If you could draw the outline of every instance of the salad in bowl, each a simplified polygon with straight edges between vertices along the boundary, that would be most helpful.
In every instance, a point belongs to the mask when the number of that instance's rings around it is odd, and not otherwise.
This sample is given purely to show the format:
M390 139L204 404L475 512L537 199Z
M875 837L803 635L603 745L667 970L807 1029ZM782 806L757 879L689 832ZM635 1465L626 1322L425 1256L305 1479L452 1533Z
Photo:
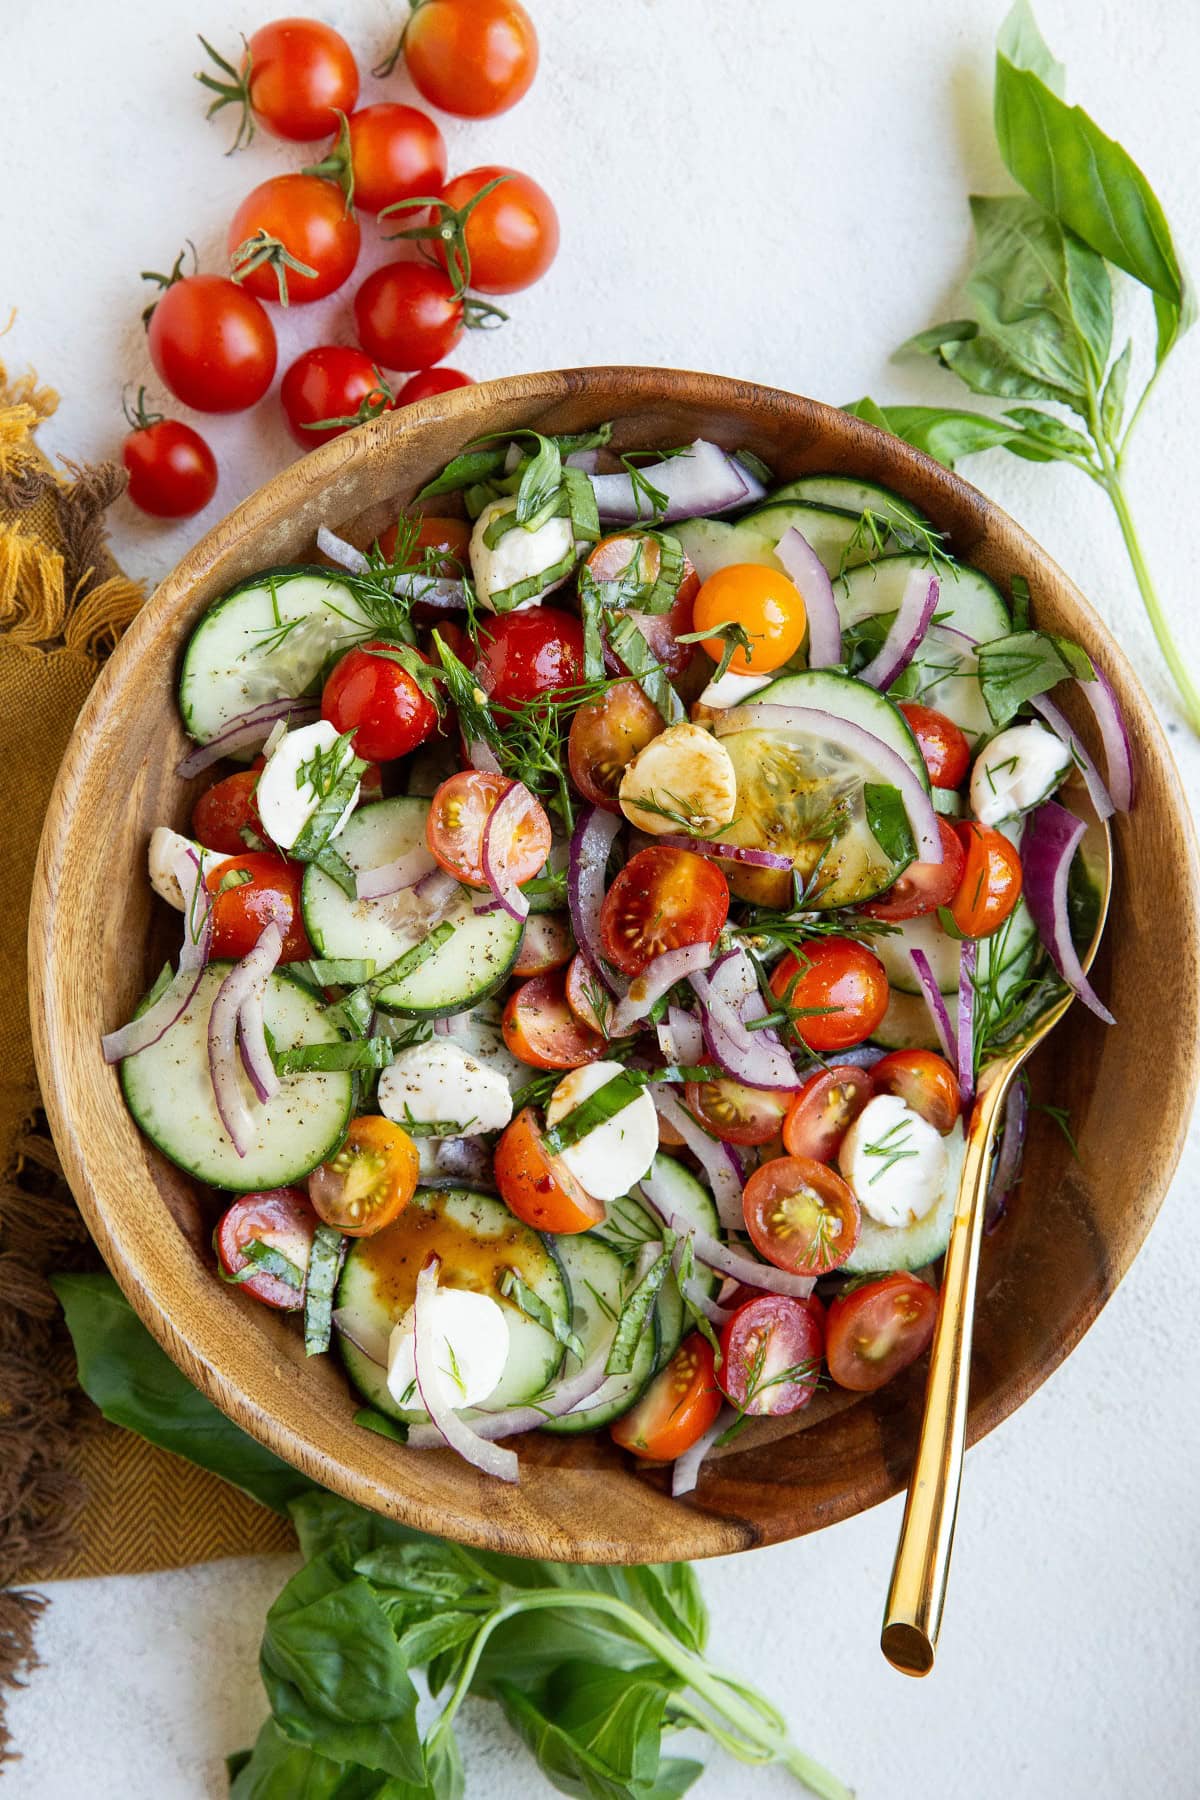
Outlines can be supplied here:
M192 631L179 669L179 711L194 746L180 773L203 780L189 820L164 820L149 841L149 881L182 922L182 949L104 1050L146 1138L214 1196L214 1275L295 1318L307 1353L339 1355L365 1427L517 1481L520 1434L607 1431L633 1457L674 1463L673 1492L694 1487L704 1457L756 1417L800 1415L822 1384L871 1393L921 1355L931 1338L977 1071L1068 988L1109 1021L1078 960L1097 908L1085 822L1133 804L1133 760L1111 686L1084 646L1037 628L1019 570L1008 590L953 558L935 527L897 493L846 474L806 475L778 487L758 459L705 441L621 456L607 427L564 438L523 431L470 446L368 547L319 532L320 564L265 569L214 602ZM1019 1176L1025 1095L1014 1088L993 1178L994 1215ZM1100 771L1051 696L1076 682L1095 712L1107 766Z

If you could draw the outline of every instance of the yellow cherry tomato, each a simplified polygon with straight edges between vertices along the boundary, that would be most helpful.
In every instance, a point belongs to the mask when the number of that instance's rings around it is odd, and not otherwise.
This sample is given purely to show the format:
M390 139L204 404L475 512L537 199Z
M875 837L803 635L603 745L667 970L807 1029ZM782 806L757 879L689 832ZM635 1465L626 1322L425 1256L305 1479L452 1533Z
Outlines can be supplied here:
M731 623L741 626L750 641L750 651L737 647L728 668L737 674L766 673L781 667L794 655L803 641L806 625L805 603L796 585L776 569L744 562L718 569L703 583L693 605L694 630L715 630ZM720 636L702 639L702 647L715 663L721 660L726 645Z

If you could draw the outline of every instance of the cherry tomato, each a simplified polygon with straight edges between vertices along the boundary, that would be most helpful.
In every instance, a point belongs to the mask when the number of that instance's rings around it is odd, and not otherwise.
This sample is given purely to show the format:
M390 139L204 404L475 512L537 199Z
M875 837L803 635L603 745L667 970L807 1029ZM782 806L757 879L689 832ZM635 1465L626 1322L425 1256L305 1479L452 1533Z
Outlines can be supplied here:
M475 385L474 380L460 371L446 367L435 367L419 371L402 384L397 393L396 405L406 405L469 385Z
M790 951L776 966L769 981L772 992L793 1008L814 1009L810 1015L796 1018L794 1028L797 1036L810 1049L821 1052L843 1050L859 1044L873 1033L885 1014L889 1000L889 986L883 965L869 949L851 938L828 937L804 944L801 962Z
M503 775L470 769L451 776L434 792L425 831L429 849L441 866L468 886L488 887L482 865L483 836L488 817L515 782ZM536 799L507 846L509 871L518 884L532 879L543 867L551 849L552 836L549 818Z
M127 492L131 501L144 512L154 517L181 518L194 516L213 498L218 482L217 464L209 445L195 429L183 422L144 412L144 389L139 394L136 412L126 412L133 428L123 443L122 459L129 476Z
M511 973L519 979L546 974L569 963L575 952L574 940L568 920L563 914L532 914L526 922L520 948Z
M595 700L577 708L572 716L568 739L568 761L572 781L586 799L614 813L619 811L618 790L625 769L643 747L666 728L661 714L634 680L614 683Z
M584 954L576 952L568 965L565 980L565 997L568 1007L580 1024L589 1030L606 1036L610 1035L611 1020L615 1005L604 983L596 974Z
M603 1056L607 1040L579 1019L566 1000L566 976L561 969L527 980L511 994L502 1017L502 1034L510 1052L528 1065L542 1069L574 1069Z
M909 725L920 749L933 787L948 790L957 789L965 779L970 760L970 747L962 730L947 716L935 710L913 702L900 702L899 708Z
M505 294L524 289L546 274L559 247L559 224L556 210L546 191L530 177L508 167L489 165L460 174L447 183L440 196L443 204L457 210L466 208L489 183L500 182L469 211L463 230L470 263L470 288L486 293Z
M961 1111L961 1094L957 1077L943 1056L926 1050L904 1050L889 1053L872 1070L875 1092L900 1096L911 1110L919 1114L944 1135L952 1129Z
M510 109L528 91L538 68L538 38L531 18L518 0L427 0L409 18L402 43L409 76L423 97L441 110L463 117L489 117Z
M943 854L942 864L915 862L909 865L883 895L863 905L861 911L871 917L891 922L899 922L934 911L941 906L950 904L962 881L965 859L962 845L953 827L942 817L938 822Z
M716 1378L712 1348L701 1334L694 1332L685 1339L672 1358L633 1407L610 1428L615 1443L639 1457L657 1461L674 1461L696 1442L716 1422L724 1400Z
M767 1161L751 1174L743 1192L743 1209L748 1232L760 1254L778 1267L799 1275L822 1276L843 1264L858 1242L861 1214L852 1189L836 1171L808 1157L786 1156Z
M247 105L256 123L275 136L292 141L313 141L333 131L337 125L336 112L351 112L358 97L359 81L356 63L348 44L334 29L313 19L287 18L263 26L249 38L240 71L240 87L230 86L228 96ZM234 147L240 142L249 122L244 120Z
M832 1162L846 1132L873 1096L875 1090L871 1073L855 1067L835 1065L812 1075L791 1101L783 1127L783 1146L790 1156L810 1158L819 1162Z
M318 1219L303 1188L291 1187L243 1195L222 1215L214 1234L214 1246L223 1275L233 1278L252 1265L252 1259L244 1253L246 1244L258 1241L282 1255L300 1273L299 1287L264 1271L247 1276L237 1284L260 1302L279 1310L296 1311L304 1304L304 1279Z
M637 977L660 953L696 943L712 943L726 922L730 895L725 877L713 863L690 851L656 846L637 852L619 873L605 897L600 911L600 931L605 957L626 976Z
M949 906L955 923L964 936L978 938L989 936L999 928L1013 911L1022 892L1023 874L1018 851L1001 832L973 821L956 824L955 832L966 857L960 884Z
M346 1138L337 1152L308 1176L310 1201L323 1222L350 1236L360 1237L374 1234L395 1221L415 1192L419 1171L419 1155L413 1140L401 1127L380 1115L364 1115L353 1118Z
M213 895L213 957L240 960L252 950L266 925L279 914L287 920L280 962L310 959L314 954L305 931L300 906L300 886L304 871L300 864L289 861L277 852L243 851L209 869L204 884ZM241 878L222 889L226 877Z
M237 282L260 299L300 305L321 299L341 287L353 271L359 254L361 238L358 222L339 185L312 175L293 173L272 177L255 188L236 210L227 233L227 247ZM249 242L261 234L283 249L271 254ZM282 253L313 270L312 275L302 273L285 260ZM238 254L249 243L249 251Z
M454 577L468 564L471 524L464 519L427 515L416 520L417 532L412 552L413 561L419 561L424 551L433 550L444 553L445 561L438 564L435 572ZM399 525L392 525L380 535L379 548L383 555L390 560L396 556ZM445 638L447 633L461 630L451 622L439 618L438 629Z
M735 649L728 668L738 674L765 673L783 666L797 651L803 642L807 618L805 603L794 583L779 571L755 564L731 564L715 571L701 586L693 605L693 629L713 629L732 622L741 626L750 640L750 650ZM702 647L714 662L721 662L726 646L720 635L702 640Z
M464 305L445 272L422 261L395 261L384 264L368 275L358 288L354 300L355 327L360 344L374 360L388 369L422 370L443 360L459 342L464 329Z
M327 678L322 693L322 717L335 725L339 733L353 731L355 753L367 760L387 761L407 754L431 737L439 718L434 704L421 690L415 678L387 652L391 647L373 640L350 651L336 663Z
M913 1273L893 1273L838 1297L830 1305L827 1321L827 1357L830 1376L839 1386L857 1392L874 1392L923 1354L932 1338L937 1316L937 1291Z
M527 610L511 612L487 621L478 630L478 649L488 674L481 681L493 702L505 707L517 707L555 690L578 687L584 676L583 627L574 616L551 606L538 606Z
M324 345L304 351L287 369L280 385L280 400L290 435L306 451L391 408L394 398L367 355L355 347Z
M727 1143L742 1145L760 1145L768 1143L778 1135L788 1106L789 1094L751 1088L725 1075L711 1080L687 1083L685 1092L687 1108L709 1132Z
M440 192L446 173L446 146L440 129L428 115L408 105L382 102L353 111L347 121L354 207L374 215L390 205L423 196L435 196ZM342 160L335 143L316 172L337 178L341 173Z
M244 769L218 781L198 797L192 811L192 835L205 847L222 853L228 857L237 857L251 847L242 833L251 832L264 842L265 835L256 800L258 771Z
M721 1330L722 1365L719 1378L725 1392L741 1412L753 1415L785 1415L798 1411L810 1402L818 1386L824 1343L823 1312L819 1303L762 1293L740 1305Z
M699 577L689 559L684 555L680 583L668 612L652 615L633 608L629 609L657 662L673 680L688 670L699 646L677 641L692 630L694 600L700 589ZM620 533L601 539L586 558L586 568L597 584L604 584L629 579L638 587L649 588L657 580L661 564L661 550L656 538L644 534Z
M160 377L177 399L198 411L220 413L244 410L260 400L271 384L276 369L276 341L270 319L258 300L227 277L197 274L171 282L157 302L148 323L147 344L152 363Z
M516 1216L534 1229L570 1235L588 1230L605 1217L605 1205L589 1196L559 1158L549 1155L542 1143L542 1127L533 1108L524 1108L501 1134L494 1155L494 1175L502 1198Z

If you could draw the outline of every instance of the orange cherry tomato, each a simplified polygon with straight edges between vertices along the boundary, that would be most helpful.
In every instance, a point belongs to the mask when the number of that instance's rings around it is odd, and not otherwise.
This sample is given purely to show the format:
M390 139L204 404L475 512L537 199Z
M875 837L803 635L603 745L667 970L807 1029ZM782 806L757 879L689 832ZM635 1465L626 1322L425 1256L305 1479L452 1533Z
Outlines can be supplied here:
M443 203L457 210L465 208L484 187L497 180L500 184L471 208L463 229L471 266L470 287L484 293L505 294L524 289L542 277L552 264L559 246L559 219L550 197L534 179L513 169L496 164L469 170L447 182L440 196Z
M353 1237L372 1235L394 1222L408 1203L416 1189L419 1173L419 1153L408 1132L379 1114L355 1117L341 1148L309 1175L308 1186L311 1203L323 1222Z
M679 585L671 606L665 613L651 614L640 611L632 603L629 609L654 658L673 680L688 669L699 647L692 643L682 643L678 640L692 631L694 600L700 588L699 576L685 553ZM632 583L635 595L638 588L649 589L657 580L661 564L661 548L654 537L628 531L601 538L584 561L588 573L597 584Z
M882 896L862 905L861 911L868 916L890 922L897 922L935 911L941 906L950 904L961 882L965 859L962 845L954 829L946 819L938 818L943 857L941 864L916 861L910 864Z
M617 875L602 903L599 923L604 955L613 966L630 977L638 976L662 952L698 943L712 943L726 922L730 894L724 874L711 862L691 851L656 846L637 852Z
M788 1106L789 1094L749 1087L728 1076L721 1076L710 1080L687 1083L685 1091L687 1108L710 1133L727 1143L750 1146L767 1144L778 1135Z
M893 1273L838 1297L831 1303L827 1318L827 1358L830 1376L839 1386L857 1392L875 1392L922 1354L932 1340L937 1314L937 1291L914 1274Z
M750 1177L743 1192L743 1210L749 1235L762 1256L778 1267L799 1275L821 1276L844 1264L857 1243L861 1219L859 1205L850 1187L836 1171L810 1158L787 1155L762 1164Z
M790 952L777 964L770 978L771 991L792 1008L813 1009L809 1015L796 1018L794 1028L797 1036L810 1049L821 1052L849 1049L867 1039L881 1022L889 1002L889 983L882 963L868 948L852 939L829 936L803 945L802 961Z
M463 117L490 117L509 109L526 94L538 68L538 39L531 17L518 0L425 0L406 21L403 38L404 55L410 77L422 96L439 109Z
M620 681L605 690L599 698L577 708L572 716L568 740L568 760L572 781L586 799L608 811L619 812L618 790L624 771L641 749L666 728L662 715L634 681Z
M240 960L253 949L266 925L276 916L287 922L280 962L310 959L314 953L305 931L300 905L300 887L304 871L301 865L287 860L277 852L243 852L211 868L205 877L205 886L213 896L213 957Z
M933 787L948 790L957 789L965 779L970 760L970 749L967 738L957 724L937 710L912 702L900 702L899 708L909 725L920 749Z
M573 1069L595 1060L605 1052L605 1038L578 1019L567 1003L565 973L560 969L533 977L515 990L508 1000L502 1019L502 1035L511 1053L530 1066L542 1069Z
M468 520L437 515L425 515L413 521L405 521L407 532L415 522L417 529L412 551L412 561L419 561L426 551L437 551L445 559L437 562L430 572L454 578L469 565L468 561L471 526ZM390 561L396 556L399 524L386 528L378 540L381 554ZM445 631L445 626L439 623L439 629Z
M791 1101L782 1131L783 1146L789 1155L831 1164L846 1132L871 1099L875 1090L872 1074L856 1067L835 1065L812 1075Z
M517 784L504 775L467 769L452 776L435 791L427 818L426 833L428 849L443 868L470 887L485 888L489 885L482 868L482 844L487 820L505 794ZM544 809L535 799L506 845L509 872L518 883L530 880L543 868L551 849L552 830Z
M989 936L999 928L1013 911L1022 892L1023 874L1018 851L1001 832L973 821L956 824L955 831L965 855L965 864L960 884L949 907L956 926L965 937L979 938Z
M889 1053L871 1071L876 1092L896 1095L902 1098L911 1110L918 1113L944 1135L952 1129L961 1112L961 1094L957 1077L944 1057L928 1050L904 1050Z
M673 1461L696 1442L715 1423L723 1403L723 1395L717 1381L712 1348L699 1332L687 1336L668 1364L632 1408L611 1427L611 1434L617 1445L639 1457L657 1461Z
M260 233L279 242L291 257L314 272L309 274L268 259L251 270L247 261L233 271L238 283L261 300L301 305L325 297L343 285L355 267L360 249L360 228L353 210L348 208L341 187L314 175L286 174L269 178L252 191L235 212L226 237L229 256Z
M494 1175L503 1200L517 1217L534 1229L562 1234L574 1234L588 1230L605 1217L605 1205L588 1194L560 1160L546 1151L542 1143L542 1126L533 1108L524 1108L501 1134L494 1155Z
M798 651L804 639L807 617L804 600L794 583L777 570L755 564L731 564L715 571L702 585L693 606L693 626L695 630L715 629L730 622L740 625L750 639L750 650L735 649L728 668L737 674L766 673L781 667ZM720 636L702 640L702 647L714 662L720 662L727 647Z

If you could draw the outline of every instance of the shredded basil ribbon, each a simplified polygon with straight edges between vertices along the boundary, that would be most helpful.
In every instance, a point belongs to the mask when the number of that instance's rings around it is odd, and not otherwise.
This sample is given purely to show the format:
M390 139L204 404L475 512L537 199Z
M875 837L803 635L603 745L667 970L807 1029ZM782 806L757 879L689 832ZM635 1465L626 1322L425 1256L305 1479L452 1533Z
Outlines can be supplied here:
M305 1272L275 1248L258 1239L252 1239L239 1247L243 1255L248 1259L247 1266L233 1274L222 1274L222 1279L232 1285L239 1285L257 1274L269 1274L299 1292L304 1288Z
M364 1030L377 996L389 986L404 979L418 968L449 940L455 928L451 921L445 920L432 930L424 939L365 983L355 988L341 1000L326 1008L324 1015L331 1023L344 1023L359 1034Z
M647 1318L670 1269L676 1241L675 1233L667 1230L663 1235L664 1250L639 1283L623 1306L606 1365L606 1375L627 1374L632 1366Z
M349 1072L377 1070L387 1067L394 1060L394 1045L390 1038L381 1036L340 1043L319 1043L299 1044L274 1055L274 1067L280 1076L309 1072Z
M509 1267L504 1270L499 1286L500 1293L506 1298L511 1299L520 1311L548 1332L573 1355L582 1362L584 1354L583 1345L564 1319L558 1314L522 1279L515 1269Z
M344 1251L344 1235L325 1224L316 1228L310 1253L307 1274L304 1316L304 1338L306 1355L322 1354L327 1350L330 1342L334 1293Z
M615 621L610 630L610 641L613 649L637 680L640 687L668 724L676 723L685 718L685 710L677 693L655 657L642 631L630 616L626 615Z
M863 791L867 824L879 847L892 864L906 866L916 858L916 845L903 800L898 788L889 784L865 783Z
M323 959L315 958L290 964L289 973L318 987L353 986L367 981L374 975L376 967L375 959Z
M548 1129L541 1138L542 1147L553 1156L577 1143L625 1109L652 1083L682 1083L712 1079L719 1072L712 1066L670 1065L650 1072L634 1069L623 1069L564 1115L557 1125Z

